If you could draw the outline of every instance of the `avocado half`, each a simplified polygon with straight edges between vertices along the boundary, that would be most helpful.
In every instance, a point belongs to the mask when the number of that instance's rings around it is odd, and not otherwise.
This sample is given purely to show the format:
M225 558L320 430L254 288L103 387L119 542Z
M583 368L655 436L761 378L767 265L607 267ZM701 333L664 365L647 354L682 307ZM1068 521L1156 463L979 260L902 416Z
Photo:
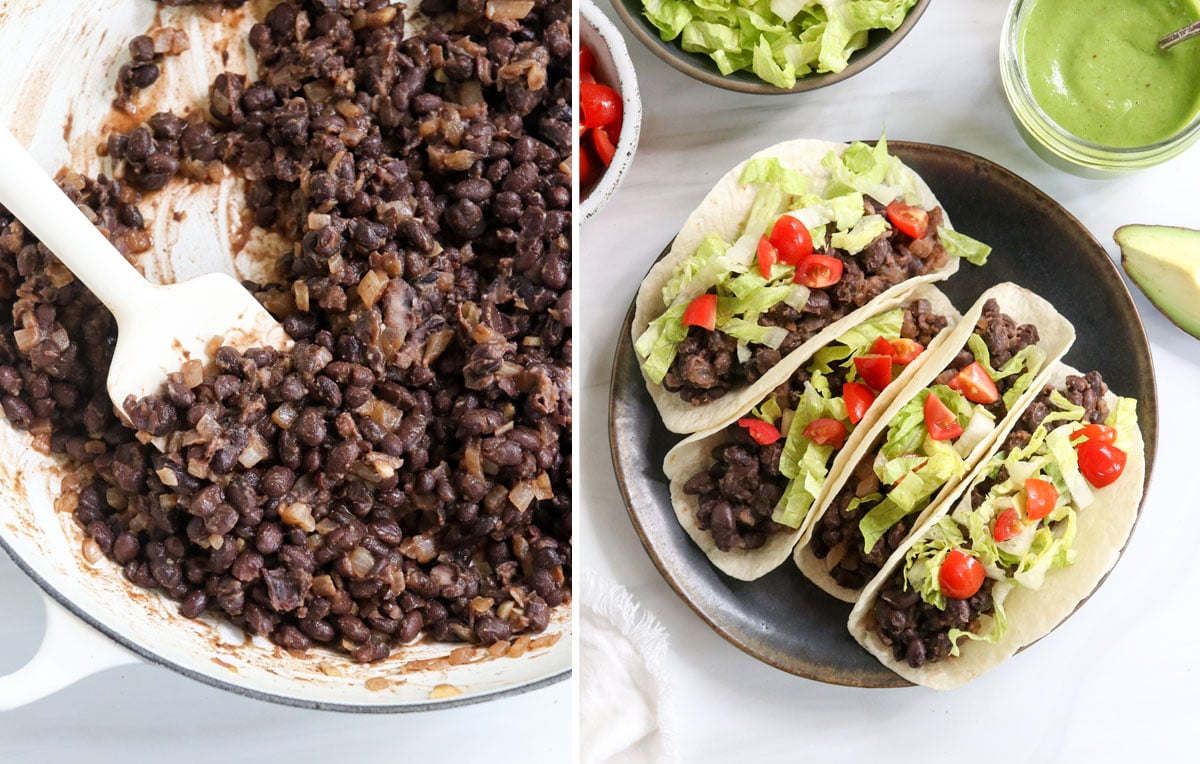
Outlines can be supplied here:
M1194 337L1200 338L1200 231L1179 227L1148 225L1126 225L1117 229L1113 235L1122 252L1122 265L1128 275L1154 305L1177 326Z

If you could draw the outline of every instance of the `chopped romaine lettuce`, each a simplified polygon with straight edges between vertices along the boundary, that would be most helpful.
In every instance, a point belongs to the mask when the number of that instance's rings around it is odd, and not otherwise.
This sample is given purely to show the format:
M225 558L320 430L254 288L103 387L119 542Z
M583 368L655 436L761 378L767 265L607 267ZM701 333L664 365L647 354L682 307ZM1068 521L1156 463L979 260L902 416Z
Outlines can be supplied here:
M686 338L688 329L683 325L681 320L687 304L681 302L671 307L657 319L653 320L635 343L635 350L642 359L642 370L654 383L660 383L672 364L677 353L678 344Z
M662 288L663 305L671 305L687 285L712 261L724 255L730 245L715 234L709 234L701 243L695 252L675 267L667 284Z
M644 0L644 13L665 41L681 37L684 50L708 54L725 74L738 70L751 70L762 79L782 88L792 88L797 78L812 72L839 72L847 66L851 55L866 44L871 29L895 30L917 0Z
M749 160L745 165L739 181L742 185L769 183L778 186L782 192L795 196L801 196L809 193L809 178L799 171L783 167L777 158L769 157Z
M889 230L889 225L886 219L880 215L868 215L860 218L849 231L839 230L832 235L831 240L832 246L843 249L850 254L857 254L867 247L872 241Z
M992 250L990 246L957 231L941 225L938 229L939 237L948 254L960 257L972 264L978 266L983 266Z
M841 361L846 368L852 367L852 357L869 347L878 337L882 336L889 340L898 338L903 325L904 310L896 309L878 315L867 320L846 331L834 341L814 353L812 362L808 366L810 371L832 372L832 364Z

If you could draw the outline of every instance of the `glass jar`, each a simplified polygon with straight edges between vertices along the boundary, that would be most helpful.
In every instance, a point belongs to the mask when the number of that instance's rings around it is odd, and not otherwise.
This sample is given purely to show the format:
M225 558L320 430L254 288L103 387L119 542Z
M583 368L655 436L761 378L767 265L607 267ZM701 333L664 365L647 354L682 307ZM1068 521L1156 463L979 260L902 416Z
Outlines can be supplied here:
M1036 101L1025 72L1022 45L1026 22L1033 7L1042 0L1013 0L1009 8L1002 31L999 51L1001 78L1005 94L1015 122L1022 136L1034 152L1053 165L1079 175L1090 177L1107 177L1117 173L1150 167L1177 156L1200 138L1200 113L1196 114L1184 127L1164 139L1143 146L1129 147L1107 146L1084 139L1059 126Z

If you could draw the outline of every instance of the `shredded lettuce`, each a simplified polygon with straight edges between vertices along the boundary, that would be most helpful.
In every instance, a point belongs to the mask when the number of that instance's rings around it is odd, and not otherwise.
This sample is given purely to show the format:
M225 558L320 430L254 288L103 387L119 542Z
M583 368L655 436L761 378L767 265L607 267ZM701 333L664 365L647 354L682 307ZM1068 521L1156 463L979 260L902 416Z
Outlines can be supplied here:
M662 289L663 304L671 305L687 285L712 261L725 254L730 245L715 234L709 234L701 243L695 252L674 268L668 283Z
M783 497L777 506L772 519L790 527L799 527L809 512L825 481L833 450L832 446L816 444L803 436L803 431L809 423L820 418L831 418L839 420L849 428L848 415L843 398L833 397L827 380L818 372L805 384L798 404L792 415L780 460L779 470L790 481Z
M832 235L831 240L832 246L843 249L850 254L857 254L867 247L872 241L888 231L890 227L886 219L880 215L868 215L860 218L849 231L839 230Z
M1133 447L1133 431L1138 427L1137 414L1137 401L1131 398L1119 397L1115 405L1106 420L1105 424L1116 429L1117 435L1114 445L1127 452Z
M792 88L797 78L813 72L840 72L848 65L850 56L866 44L871 29L895 30L917 0L644 0L644 13L665 41L680 38L684 50L711 56L723 73L746 69L780 88Z
M657 319L653 320L635 343L635 350L642 358L642 367L645 374L655 383L661 383L677 354L678 344L686 338L688 329L682 323L682 316L688 306L684 303L678 303L670 308Z
M973 265L980 266L984 265L992 250L990 246L957 231L941 225L938 229L939 237L944 247L949 255L961 257Z
M783 167L777 158L771 157L750 159L744 167L739 182L743 185L768 183L779 187L782 192L795 196L801 196L810 193L809 178L799 171Z
M904 309L895 309L875 316L846 331L834 341L815 352L809 366L810 370L818 370L825 373L831 373L833 363L846 362L841 365L852 368L852 357L867 349L880 335L890 340L899 338L903 325Z

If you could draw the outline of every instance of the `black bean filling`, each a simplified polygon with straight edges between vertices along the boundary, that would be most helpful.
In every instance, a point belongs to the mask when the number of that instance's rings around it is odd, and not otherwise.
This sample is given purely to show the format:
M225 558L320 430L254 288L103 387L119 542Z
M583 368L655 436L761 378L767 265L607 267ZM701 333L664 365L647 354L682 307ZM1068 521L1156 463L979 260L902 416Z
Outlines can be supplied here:
M948 598L945 611L921 600L916 592L908 589L903 567L899 567L874 605L874 627L884 644L891 646L896 660L906 660L912 668L945 659L950 653L949 630L954 629L969 631L977 627L980 616L992 614L993 601L990 595L993 579L987 578L979 593L966 600ZM1063 393L1073 404L1085 406L1084 422L1102 423L1109 413L1102 397L1108 389L1097 371L1092 371L1083 376L1067 376ZM1053 388L1047 385L1022 415L1003 448L1005 452L1027 445L1033 433L1050 412L1057 410L1048 400ZM1008 479L1007 469L1001 468L995 477L984 479L972 489L971 503L973 510L982 504L993 486ZM1046 424L1047 429L1051 430L1067 422L1060 420Z
M277 264L283 283L250 286L297 342L293 352L221 349L210 369L184 367L159 394L126 406L139 433L116 420L104 386L116 330L111 316L21 225L0 209L0 302L14 321L0 332L0 399L11 424L34 433L34 447L85 465L75 518L135 584L165 590L190 618L208 610L292 650L320 644L372 662L424 631L436 639L489 645L544 628L570 592L570 4L538 2L524 19L489 19L483 3L423 3L430 15L458 9L406 40L403 16L381 0L279 4L250 33L262 80L252 83L232 72L216 77L209 95L214 123L162 113L106 144L125 182L67 176L63 185L126 254L149 248L137 190L154 191L175 177L205 181L224 164L250 180L247 201L255 221L299 244ZM141 441L151 435L166 439L164 452Z
M869 244L861 253L852 256L832 246L828 239L818 251L843 261L844 271L838 283L827 289L812 289L803 310L799 311L782 302L760 316L759 325L784 327L789 334L778 349L752 345L753 356L745 363L738 362L736 355L737 339L718 330L710 332L700 327L691 327L663 381L664 387L696 405L720 398L732 389L755 381L787 354L834 322L866 304L892 286L913 277L925 274L946 264L948 256L936 233L942 219L941 208L929 210L928 230L922 239L915 240L893 227ZM866 198L865 214L874 214L884 206Z
M779 460L783 444L782 440L768 446L759 445L749 436L746 429L734 423L725 430L726 441L711 452L712 463L707 470L695 474L685 483L684 492L700 496L697 520L700 527L711 532L719 549L724 551L759 548L770 534L785 527L769 519L787 486L789 480L779 472ZM948 323L944 316L934 313L927 300L916 300L906 306L901 336L927 346ZM806 367L801 367L772 393L782 410L794 409L799 403L805 383L811 376ZM837 364L826 377L832 390L839 390L845 382L846 369Z
M852 589L860 589L877 574L893 551L898 548L908 534L919 513L903 518L890 528L867 553L863 553L863 537L858 523L879 501L862 502L850 510L851 501L878 492L885 496L890 486L881 486L873 468L875 454L873 450L863 458L820 519L820 524L812 536L811 549L818 558L826 558L836 547L842 555L830 569L830 574L839 585ZM1029 324L1019 325L1010 317L1000 311L994 300L987 300L974 330L987 344L995 368L1000 366L1024 347L1038 342L1037 328ZM958 354L936 379L934 384L943 384L975 360L969 349ZM996 382L1001 395L1011 386L1017 374ZM987 408L999 419L1005 414L1002 399ZM929 501L936 501L937 491Z

